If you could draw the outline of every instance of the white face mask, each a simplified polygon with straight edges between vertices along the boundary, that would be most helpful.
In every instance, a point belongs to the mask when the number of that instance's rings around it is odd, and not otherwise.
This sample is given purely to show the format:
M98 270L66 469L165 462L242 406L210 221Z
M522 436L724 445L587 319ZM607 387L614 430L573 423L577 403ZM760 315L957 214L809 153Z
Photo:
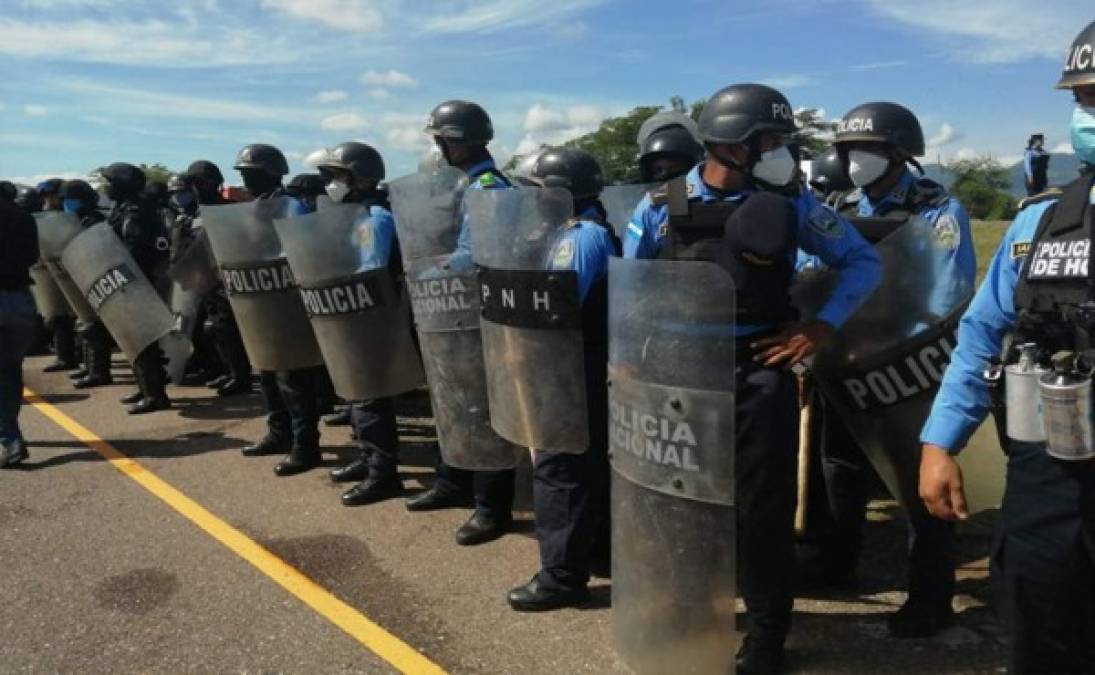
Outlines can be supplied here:
M785 145L762 154L759 161L753 167L752 174L754 178L772 186L783 186L788 184L792 178L795 168L795 161L789 150Z
M885 174L889 166L889 158L871 152L859 150L851 150L848 154L848 174L855 187L864 188L875 182Z
M340 203L348 196L351 191L351 187L347 184L336 180L327 184L325 189L329 197L336 203Z

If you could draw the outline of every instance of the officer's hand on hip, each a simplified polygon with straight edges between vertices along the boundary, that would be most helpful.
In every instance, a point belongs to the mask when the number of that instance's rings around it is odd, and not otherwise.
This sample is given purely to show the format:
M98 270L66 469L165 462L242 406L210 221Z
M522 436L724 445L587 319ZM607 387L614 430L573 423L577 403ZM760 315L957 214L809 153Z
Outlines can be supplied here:
M817 352L829 343L835 331L832 325L822 320L814 320L789 325L773 336L758 340L751 345L758 352L754 360L763 362L765 366L774 366L782 364L789 368Z
M928 510L933 516L945 520L963 520L969 517L963 483L962 470L954 458L946 449L930 444L923 444L919 480L919 494Z

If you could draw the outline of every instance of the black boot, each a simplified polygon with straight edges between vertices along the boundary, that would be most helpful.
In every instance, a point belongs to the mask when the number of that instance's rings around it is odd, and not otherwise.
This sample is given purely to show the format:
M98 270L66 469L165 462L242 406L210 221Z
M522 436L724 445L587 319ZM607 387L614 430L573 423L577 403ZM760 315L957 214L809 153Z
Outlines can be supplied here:
M143 398L138 402L131 406L127 410L128 414L135 415L143 414L171 408L169 399L165 396L153 398Z
M529 583L511 590L507 593L507 600L513 610L524 612L547 611L568 607L580 606L590 600L590 594L587 587L583 585L579 588L565 589L550 587L545 587L540 583L539 575L535 575Z
M231 377L227 375L220 375L205 382L205 386L211 389L218 389L231 381Z
M736 657L736 672L743 674L761 674L768 675L780 672L784 657L784 648L782 640L755 638L751 635L746 635Z
M120 399L120 403L124 405L131 405L139 402L145 397L139 390Z
M347 406L338 410L334 413L323 418L324 424L329 427L344 426L348 426L351 424L352 418L350 407Z
M64 362L57 360L43 368L43 373L51 373L71 370L76 366L71 363Z
M277 476L282 477L294 476L308 471L319 466L322 460L321 454L318 448L309 448L293 447L284 459L275 466L274 471Z
M954 618L954 611L949 601L945 603L920 601L907 601L899 610L888 615L887 623L890 634L897 638L924 638L931 637L952 625Z
M370 477L342 494L341 499L344 506L360 506L374 503L388 499L402 496L404 492L404 485L397 475L384 476Z
M336 483L362 481L369 477L369 471L368 458L363 455L343 466L333 470L330 473L331 480Z
M253 393L253 386L250 376L244 380L229 379L226 383L216 389L217 395L223 397Z
M405 506L407 510L412 512L437 510L442 509L468 507L472 505L472 499L458 491L448 490L440 488L435 484L433 487L406 500Z
M104 386L113 384L112 378L109 376L104 377L100 375L90 374L85 377L79 379L73 382L73 386L77 389L92 388L90 387Z
M499 519L481 512L477 510L454 534L457 545L470 546L486 543L499 538L509 531L512 526L512 518Z
M241 451L242 456L251 457L266 456L284 454L288 451L289 445L287 441L283 441L268 435L258 442L244 447Z

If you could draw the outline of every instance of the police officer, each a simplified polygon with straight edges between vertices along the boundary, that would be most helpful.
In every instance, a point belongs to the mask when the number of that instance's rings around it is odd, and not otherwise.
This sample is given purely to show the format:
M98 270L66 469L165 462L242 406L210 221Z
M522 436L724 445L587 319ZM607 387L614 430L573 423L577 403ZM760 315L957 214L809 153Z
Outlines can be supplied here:
M817 197L828 205L835 205L855 187L848 175L845 167L835 146L831 146L816 157L813 161L809 185L814 190Z
M402 265L392 216L386 197L378 188L385 175L385 166L378 151L365 143L348 142L333 147L317 166L321 173L327 195L336 203L359 203L367 207L356 226L360 237L362 271L383 268L388 270L397 286L402 282ZM331 472L331 478L336 482L362 481L342 495L342 503L347 506L363 505L402 495L404 487L398 475L399 441L394 399L390 397L351 403L350 410L352 427L361 455L350 463Z
M106 185L106 195L116 203L106 220L129 252L140 269L155 287L157 273L166 257L169 245L164 232L162 220L154 204L142 196L146 181L144 172L133 164L113 163L100 171ZM169 408L170 402L166 393L166 376L161 348L154 343L141 352L132 364L139 391L122 401L132 403L127 411L131 414L142 414Z
M83 377L74 381L74 386L79 389L112 384L111 363L112 339L104 324L99 321L87 322L77 321L76 330L82 341L84 355L83 359L86 372ZM105 220L104 216L98 208L99 194L88 182L79 179L67 181L63 184L60 191L63 210L78 217L80 228L86 229ZM140 399L130 399L122 403L135 403Z
M231 396L253 392L252 368L229 302L222 285L218 284L205 298L203 308L206 318L204 325L205 331L210 337L227 372L206 382L207 386L215 390L219 396ZM195 160L181 176L196 196L198 208L197 214L200 218L200 207L207 205L215 206L230 203L222 196L221 189L224 182L223 174L216 164L207 160Z
M29 453L18 423L18 416L22 401L22 364L26 351L34 337L35 319L35 305L29 290L31 282L29 270L39 259L38 237L34 219L15 204L16 190L14 185L5 181L0 187L0 468L8 468L26 459Z
M32 214L43 210L44 202L41 195L36 188L28 186L19 187L13 204L23 209L27 214Z
M1046 367L1054 354L1063 382L1090 383L1093 293L1087 271L1089 245L1095 225L1095 22L1091 22L1072 44L1058 88L1070 89L1076 102L1070 129L1073 148L1084 169L1080 176L1059 191L1026 200L997 250L984 281L961 322L957 346L921 438L920 494L931 513L945 520L968 518L962 474L955 457L987 414L992 398L984 372L995 373L994 359L1009 364L1017 360L1017 344L1033 343L1037 349L1027 354ZM1016 390L1000 424L1007 434L1008 471L992 571L1009 637L1008 672L1091 672L1095 657L1095 460L1080 458L1094 455L1089 431L1077 445L1059 434L1067 425L1049 424L1050 408L1040 434L1020 433L1039 416L1039 395L1027 396ZM1080 354L1079 374L1068 374L1074 354ZM1089 392L1079 403L1090 406ZM1068 460L1062 450L1073 451Z
M960 274L971 287L977 272L968 214L960 203L936 182L914 175L909 165L919 168L916 158L924 155L925 143L920 122L910 110L893 102L871 102L854 107L839 121L833 144L845 173L857 189L841 204L841 214L857 225L857 218L891 219L894 229L916 215L932 226L942 241L952 242L951 254L954 264L947 273ZM806 564L803 571L804 585L816 588L852 585L862 543L862 529L866 514L870 468L865 455L832 408L823 399L816 402L822 420L821 463L828 509L819 514L830 523L819 540L819 556ZM900 610L888 616L888 628L895 637L927 637L950 625L953 619L954 571L956 560L955 537L952 525L933 518L919 508L908 511L908 598Z
M515 475L513 470L471 472L451 467L439 459L434 484L427 490L407 500L407 509L411 511L425 511L466 505L474 493L475 513L456 531L455 538L459 545L475 545L493 540L501 536L511 528ZM513 187L512 182L499 171L487 147L494 134L492 122L485 110L473 101L452 100L441 103L431 112L425 132L432 136L445 162L466 172L470 180L469 189L507 189ZM450 264L456 266L471 264L471 246L470 231L466 216Z
M318 425L321 403L319 392L321 381L324 375L322 366L286 371L261 371L260 376L260 388L268 411L266 436L257 443L243 448L243 456L258 456L287 453L285 458L274 468L277 476L292 476L315 468L321 461ZM241 174L245 188L258 200L288 197L281 182L288 171L288 163L283 153L276 147L264 144L253 144L244 147L237 156L234 166ZM290 198L288 215L300 215L308 212L306 206L296 199Z
M1032 135L1028 141L1028 145L1024 153L1023 160L1025 184L1028 196L1032 196L1040 193L1046 189L1048 182L1048 167L1051 156L1044 150L1044 135L1039 133Z
M787 294L791 272L768 280L736 298L740 324L735 327L738 351L735 433L739 565L742 593L748 612L745 639L738 655L738 672L774 672L783 659L783 644L790 626L795 570L793 522L795 503L797 412L795 384L788 368L823 347L880 280L880 264L876 251L845 221L806 191L787 199L793 207L793 241L766 242L778 259L786 257L789 271L797 246L816 254L840 273L837 285L815 321L797 322ZM708 156L685 177L687 209L678 213L675 183L643 199L632 217L624 244L624 257L713 260L719 257L728 216L755 191L780 191L792 182L796 167L785 141L796 130L791 106L780 92L760 84L739 84L717 91L706 104L697 126Z
M324 195L328 183L322 174L303 173L295 176L286 184L286 192L291 196L301 201L311 210L315 210L317 198Z
M574 216L553 248L546 263L549 269L577 271L584 346L589 447L584 453L536 452L534 468L534 504L536 533L540 548L541 568L529 583L511 590L506 599L516 611L540 611L581 604L587 600L591 561L599 546L603 553L610 537L608 525L608 460L607 361L608 357L607 276L609 257L619 255L621 244L606 221L606 213L598 198L603 186L602 169L592 154L573 148L549 148L540 155L529 177L543 186L569 189L574 199Z
M56 358L54 362L44 367L43 372L59 372L78 368L76 352L75 318L69 314L62 314L47 322L46 328L52 336L53 347ZM63 181L59 178L51 178L39 183L36 188L41 202L40 210L57 211L62 209L60 191Z
M656 114L647 120L640 128L637 138L639 147L638 160L642 182L663 182L684 175L703 159L704 152L703 147L698 138L696 124L688 115L676 111Z

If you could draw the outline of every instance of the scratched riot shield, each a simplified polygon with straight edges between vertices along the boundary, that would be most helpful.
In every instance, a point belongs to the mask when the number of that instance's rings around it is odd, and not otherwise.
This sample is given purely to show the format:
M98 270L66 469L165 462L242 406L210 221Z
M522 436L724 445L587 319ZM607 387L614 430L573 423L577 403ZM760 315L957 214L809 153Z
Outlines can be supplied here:
M425 381L414 341L407 290L393 276L387 267L378 268L368 262L374 233L369 209L359 204L333 204L321 210L307 215L275 220L274 225L287 257L337 394L347 400L358 401L397 395L415 389Z
M82 231L76 216L59 211L52 211L35 215L38 223L41 262L48 270L76 316L81 322L90 323L97 321L96 313L73 281L68 271L61 263L61 254L69 242Z
M192 339L198 327L197 322L205 295L214 289L219 280L215 262L210 249L207 236L198 219L188 238L184 238L172 259L168 271L168 277L171 281L170 298L170 309L175 316L179 331Z
M250 361L259 370L272 371L300 369L322 365L323 359L298 288L272 221L286 215L290 200L286 198L270 198L245 203L202 207L201 218Z
M47 211L33 214L36 222L39 243L40 259L28 270L33 283L30 289L39 313L47 323L61 316L71 316L73 312L62 290L46 265L47 251L57 248L57 244L74 226L78 232L75 216L61 211Z
M612 466L612 615L614 646L625 662L639 673L731 673L736 650L735 635L734 344L735 297L732 279L721 267L709 262L612 259L609 266L609 443Z
M611 185L604 188L600 196L600 200L606 211L608 222L621 240L625 239L629 222L637 206L650 191L657 188L658 184L638 184L634 185Z
M499 436L491 426L483 348L480 332L478 281L468 251L458 251L457 242L462 221L460 206L467 183L466 174L452 167L442 167L435 170L407 175L391 182L389 190L429 389L441 455L448 465L471 470L500 470L516 467L521 449Z
M571 193L557 188L523 188L504 190L468 190L464 201L470 219L474 262L479 266L482 338L492 427L500 436L516 444L540 450L577 453L585 452L589 442L587 416L584 353L577 273L549 270L549 257L573 212Z
M70 241L62 253L61 263L69 272L73 281L131 363L150 345L158 343L167 359L167 370L173 382L180 382L186 361L192 350L190 340L176 330L174 318L165 303L109 225L101 223L85 230Z
M975 290L974 280L961 273L954 258L962 236L959 228L936 227L925 219L915 215L874 244L884 266L880 286L840 329L832 345L815 356L811 367L824 395L851 432L893 495L909 510L924 509L918 494L920 434L956 342L956 327ZM836 276L829 269L800 274L792 293L806 318L814 316L829 295Z

